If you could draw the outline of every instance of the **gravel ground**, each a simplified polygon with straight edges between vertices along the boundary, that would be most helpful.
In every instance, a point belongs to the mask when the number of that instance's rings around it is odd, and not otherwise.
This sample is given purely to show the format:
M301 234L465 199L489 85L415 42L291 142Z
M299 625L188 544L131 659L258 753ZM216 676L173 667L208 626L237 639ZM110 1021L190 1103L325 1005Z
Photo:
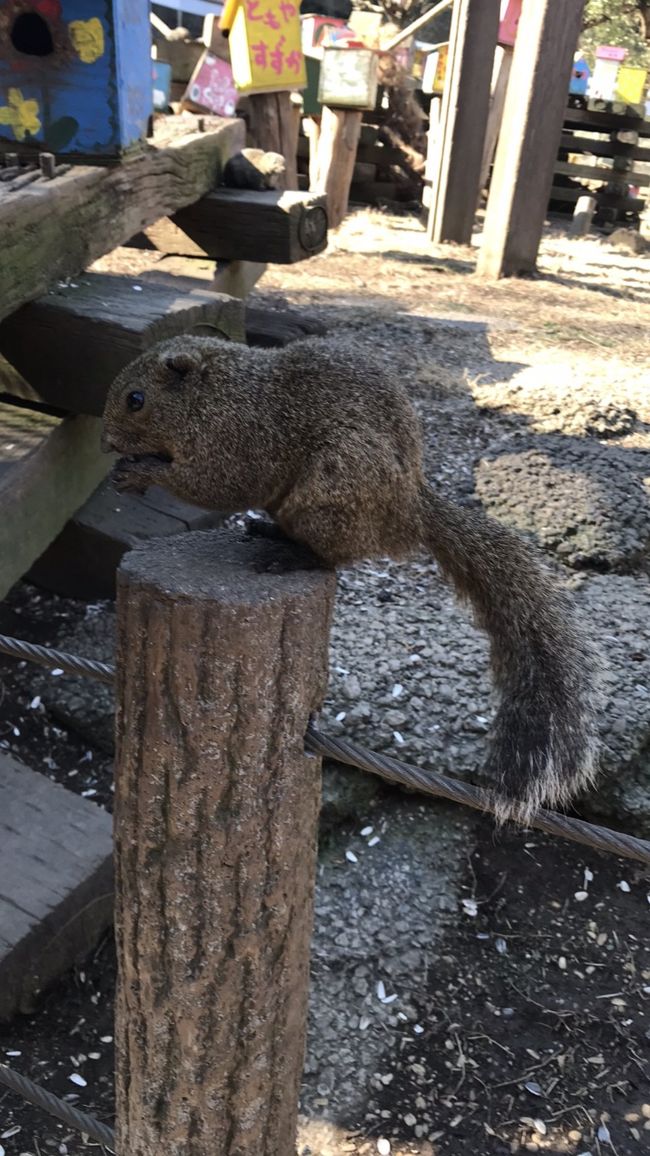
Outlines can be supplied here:
M302 1101L300 1156L466 1156L529 1152L633 1156L646 1150L650 1129L648 875L633 866L527 832L495 832L489 820L400 793L353 772L332 767L326 772L313 956L310 1034ZM405 380L423 423L428 474L440 489L461 502L481 501L538 543L561 580L574 590L589 627L608 656L607 701L601 720L605 769L599 791L580 806L650 837L650 692L650 596L646 459L650 421L646 339L650 328L650 260L641 254L622 254L598 238L569 243L556 228L548 232L541 255L542 278L485 285L473 277L473 248L427 249L423 232L412 219L365 212L350 216L325 255L300 266L270 269L253 297L271 307L298 307L382 357ZM332 644L331 678L323 719L328 729L450 774L478 776L492 711L485 641L455 602L428 558L366 564L340 574ZM108 941L35 1010L2 1029L0 1042L11 1063L105 1118L112 1113L111 1003L115 969ZM14 754L105 806L111 804L110 693L0 660L0 741ZM52 598L21 584L0 611L2 630L99 657L112 656L112 607ZM0 1147L10 1156L85 1152L83 1141L0 1092ZM73 1089L75 1071L87 1081Z

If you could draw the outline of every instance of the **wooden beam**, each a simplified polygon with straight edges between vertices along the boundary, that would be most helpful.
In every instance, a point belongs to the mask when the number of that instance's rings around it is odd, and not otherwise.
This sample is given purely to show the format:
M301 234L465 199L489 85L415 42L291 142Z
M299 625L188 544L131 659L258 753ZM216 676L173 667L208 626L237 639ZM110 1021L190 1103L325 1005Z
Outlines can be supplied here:
M492 278L534 272L547 209L565 113L573 57L580 29L585 0L538 0L534 3L524 3L518 30L500 137L497 148L477 270L480 275Z
M0 1020L7 1020L17 1012L32 1012L37 995L92 949L112 922L113 903L111 818L106 811L0 752Z
M244 311L242 302L200 286L182 291L152 282L144 283L131 276L85 273L76 284L60 286L56 291L25 306L0 323L0 351L28 382L41 401L77 413L101 416L107 391L117 373L146 349L161 340L184 333L225 337L232 340L244 340Z
M255 191L232 189L218 189L175 215L171 221L163 220L145 230L145 235L155 248L170 254L225 260L291 264L322 252L327 247L328 214L325 196L301 192Z
M98 419L83 416L63 419L10 404L0 403L0 509L4 512L0 522L0 598L4 597L13 584L23 575L61 530L66 522L102 480L111 464L109 456L101 453L99 444L101 424Z
M452 6L455 0L440 0L434 6L426 11L400 31L389 41L383 47L383 51L391 51L404 41L413 35L437 16Z
M500 16L500 0L456 0L453 10L446 84L443 95L437 157L432 178L432 200L429 218L429 236L434 243L449 241L468 244L471 239L477 203L490 101L490 92Z
M64 597L90 601L115 598L116 572L122 557L128 551L150 539L168 537L192 530L214 528L223 522L223 515L186 503L157 487L152 487L144 494L118 493L108 478L66 524L63 530L26 574L28 581Z
M216 186L225 160L243 146L245 130L243 121L201 118L209 131L196 132L197 119L179 117L180 128L168 127L153 144L112 168L75 167L48 181L40 176L24 187L12 189L10 183L0 186L0 319L42 294L58 281L75 276L97 258L125 242L153 222L197 200Z

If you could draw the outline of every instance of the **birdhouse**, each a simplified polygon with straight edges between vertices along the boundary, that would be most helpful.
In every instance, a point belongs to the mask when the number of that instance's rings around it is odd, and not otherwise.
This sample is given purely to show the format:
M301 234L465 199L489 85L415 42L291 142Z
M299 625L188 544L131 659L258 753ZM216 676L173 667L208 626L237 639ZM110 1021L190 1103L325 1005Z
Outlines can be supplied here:
M616 101L616 92L618 73L621 65L627 54L625 49L615 46L601 46L596 49L596 55L595 67L588 86L588 95L592 98L607 101Z
M591 71L587 62L582 54L579 51L575 53L569 89L571 95L586 96L591 75Z
M361 47L341 47L333 45L325 48L320 75L318 97L319 102L333 107L353 109L370 110L375 108L378 84L378 54L372 50Z
M89 161L114 159L146 135L153 99L149 6L146 0L0 0L0 150L29 155L42 150Z

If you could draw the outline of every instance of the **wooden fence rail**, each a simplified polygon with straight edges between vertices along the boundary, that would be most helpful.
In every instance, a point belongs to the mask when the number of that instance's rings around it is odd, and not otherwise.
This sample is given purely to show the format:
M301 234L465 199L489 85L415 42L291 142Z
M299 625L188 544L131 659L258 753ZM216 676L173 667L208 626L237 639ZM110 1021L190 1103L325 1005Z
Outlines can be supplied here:
M126 555L118 582L117 743L115 802L116 919L118 975L116 1023L116 1131L119 1156L288 1156L295 1151L298 1092L303 1063L320 785L320 759L304 754L304 736L310 713L319 707L326 687L329 625L334 595L334 573L316 568L300 549L267 541L238 541L218 530L152 542Z

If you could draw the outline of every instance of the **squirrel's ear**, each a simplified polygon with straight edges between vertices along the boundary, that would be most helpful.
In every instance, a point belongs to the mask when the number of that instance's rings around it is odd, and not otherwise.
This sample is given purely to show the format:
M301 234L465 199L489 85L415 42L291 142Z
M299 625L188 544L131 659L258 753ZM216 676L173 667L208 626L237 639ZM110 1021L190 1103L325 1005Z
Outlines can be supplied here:
M194 371L198 368L199 360L192 351L180 351L172 353L164 358L164 364L169 373L169 385L171 389L182 384L185 379Z

